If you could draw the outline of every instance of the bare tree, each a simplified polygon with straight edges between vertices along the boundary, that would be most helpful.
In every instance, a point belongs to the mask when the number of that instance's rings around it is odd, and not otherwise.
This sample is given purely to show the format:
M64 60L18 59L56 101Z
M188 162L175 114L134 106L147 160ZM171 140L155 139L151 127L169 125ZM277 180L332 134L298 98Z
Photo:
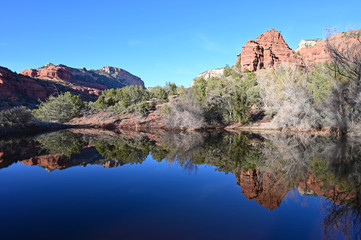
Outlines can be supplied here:
M343 134L351 132L360 132L359 126L358 126L361 120L361 31L346 32L341 38L338 43L333 39L327 41L326 45L326 49L332 60L329 65L334 83L334 88L330 97L323 108L325 110L321 113L329 126L337 129Z

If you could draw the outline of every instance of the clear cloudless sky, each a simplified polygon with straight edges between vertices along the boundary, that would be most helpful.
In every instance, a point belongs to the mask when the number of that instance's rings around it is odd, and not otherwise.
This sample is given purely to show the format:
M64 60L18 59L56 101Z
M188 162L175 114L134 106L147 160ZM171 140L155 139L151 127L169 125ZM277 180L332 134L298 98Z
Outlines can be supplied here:
M256 1L226 0L222 1L204 0L160 0L156 1L146 0L104 0L100 1L82 0L45 1L35 0L0 0L0 65L17 72L29 68L38 68L49 62L80 68L95 69L108 65L122 68L142 78L147 86L163 85L167 82L173 82L187 87L198 74L208 69L222 67L228 64L232 66L235 62L238 54L247 40L254 39L265 31L273 28L280 31L291 48L295 49L301 39L323 38L326 26L335 27L340 31L361 28L361 0L314 0L292 1Z

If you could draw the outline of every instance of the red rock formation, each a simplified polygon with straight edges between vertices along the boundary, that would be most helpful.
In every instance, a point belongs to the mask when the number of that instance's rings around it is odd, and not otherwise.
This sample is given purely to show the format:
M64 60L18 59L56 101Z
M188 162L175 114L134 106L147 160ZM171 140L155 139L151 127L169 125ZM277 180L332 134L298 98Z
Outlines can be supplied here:
M308 66L313 67L318 64L331 61L330 56L327 51L326 46L327 42L339 49L343 50L347 49L354 44L360 44L354 35L361 34L361 30L357 30L349 32L342 33L338 33L334 35L327 39L322 40L315 45L310 47L301 48L298 52L305 60Z
M270 172L265 172L261 173L257 170L250 170L246 171L242 169L239 174L238 183L241 187L243 193L247 199L254 199L260 204L268 209L272 210L279 206L286 195L290 189L287 188L281 179L274 178Z
M39 99L44 99L51 94L54 93L54 89L44 86L40 84L34 79L17 74L4 67L0 67L0 108L6 108L10 104L16 105L16 102L29 104L33 103Z
M21 71L20 74L34 78L38 78L48 80L58 81L62 82L64 81L68 82L72 82L73 79L71 74L68 68L64 67L56 66L48 66L50 67L35 69L29 69Z
M303 59L295 54L285 41L280 33L274 29L270 29L258 37L256 41L250 40L243 46L241 54L238 54L238 58L235 66L240 66L242 72L248 70L253 72L259 70L263 68L270 69L277 65L281 63L290 63L302 67L306 66Z

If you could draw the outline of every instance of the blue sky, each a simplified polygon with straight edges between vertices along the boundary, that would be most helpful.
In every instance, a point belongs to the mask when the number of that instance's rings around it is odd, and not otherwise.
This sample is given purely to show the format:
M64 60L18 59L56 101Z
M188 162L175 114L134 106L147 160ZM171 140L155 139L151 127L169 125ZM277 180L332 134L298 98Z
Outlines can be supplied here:
M138 0L66 1L34 1L2 0L0 20L0 65L17 72L29 68L37 68L49 62L56 64L63 64L73 67L85 67L89 69L97 69L107 65L123 68L142 78L147 86L163 85L167 82L174 82L180 85L189 86L195 76L205 70L234 64L238 53L247 40L256 39L258 35L271 28L279 29L291 48L295 49L301 39L323 38L326 26L335 27L340 31L361 28L361 0L295 1L244 1L180 0L154 1Z

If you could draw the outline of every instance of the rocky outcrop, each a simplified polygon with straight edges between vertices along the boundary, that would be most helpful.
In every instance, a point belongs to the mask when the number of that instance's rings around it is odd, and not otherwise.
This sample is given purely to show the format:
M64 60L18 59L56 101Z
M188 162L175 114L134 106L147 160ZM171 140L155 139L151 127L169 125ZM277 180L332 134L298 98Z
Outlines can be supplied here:
M216 69L210 69L198 75L197 77L202 77L206 80L207 80L213 77L223 77L224 69L225 68L218 68Z
M302 49L305 48L307 48L315 46L318 42L322 41L322 39L318 38L315 39L301 40L298 46L295 51L296 52L297 52Z
M250 40L244 45L242 49L242 53L238 54L238 58L235 66L240 68L243 73L247 70L253 72L264 68L266 69L270 69L282 63L288 63L302 67L306 66L303 60L300 56L295 54L285 41L280 33L274 29L270 29L258 37L256 41Z
M332 61L326 47L327 43L335 47L340 50L345 50L350 48L354 44L360 44L356 38L358 35L360 39L361 29L357 30L348 32L338 33L328 38L318 42L316 45L309 47L299 49L298 53L299 53L301 57L305 60L306 64L312 69L316 64Z
M73 84L77 86L91 88L98 90L103 90L107 88L119 88L130 85L141 85L144 89L144 82L138 77L130 73L123 69L114 67L106 66L101 69L95 70L88 70L85 68L73 68L63 65L56 65L49 63L44 66L40 68L36 69L28 69L19 73L21 74L35 78L50 80L58 82L62 82L69 83Z
M21 75L15 73L4 67L0 67L0 109L11 107L17 105L25 105L30 106L35 104L38 99L44 99L51 94L55 92L55 90L49 86L43 85L34 79Z
M55 66L51 64L47 64L46 67L41 68L37 69L29 69L21 71L20 74L34 78L38 78L48 80L58 81L63 82L63 81L68 82L72 82L72 75L68 68L66 67L59 66Z

